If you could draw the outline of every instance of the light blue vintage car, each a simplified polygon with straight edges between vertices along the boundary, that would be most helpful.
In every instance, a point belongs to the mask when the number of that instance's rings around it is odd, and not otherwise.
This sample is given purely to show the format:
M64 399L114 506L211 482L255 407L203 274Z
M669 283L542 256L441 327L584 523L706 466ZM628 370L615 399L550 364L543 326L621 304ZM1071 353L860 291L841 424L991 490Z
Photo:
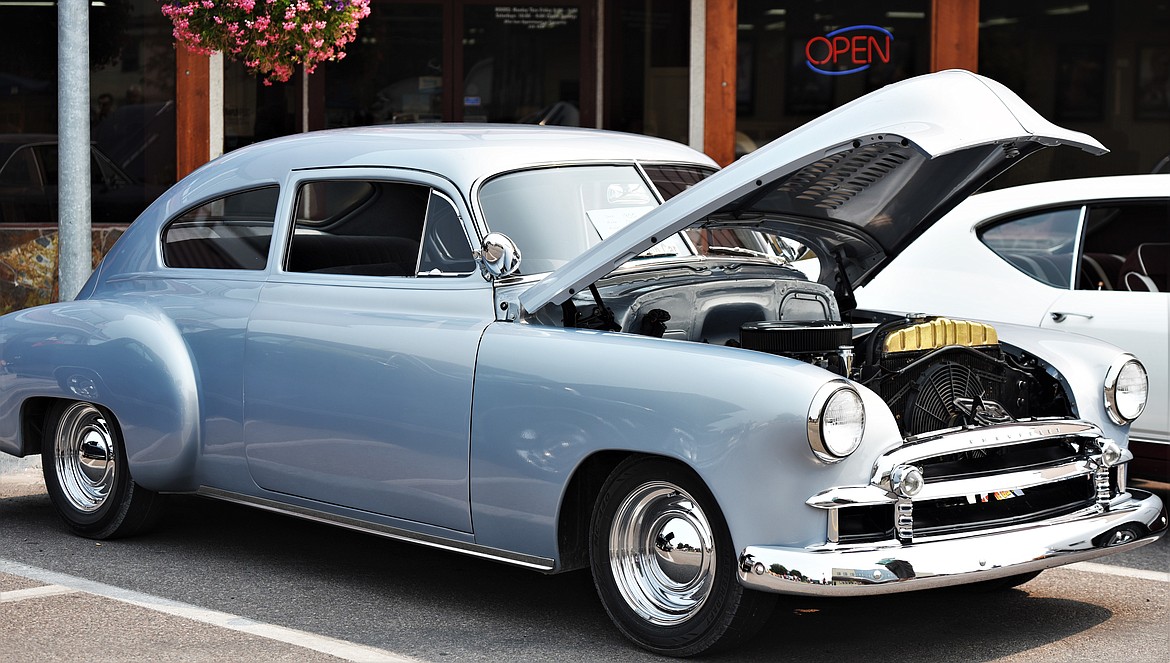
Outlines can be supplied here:
M686 147L646 137L544 127L438 125L350 129L288 137L233 151L181 181L143 213L104 260L76 300L27 310L0 318L0 450L20 456L42 453L48 492L65 523L80 535L104 539L138 532L156 517L161 493L195 493L553 573L590 566L602 601L618 628L638 646L683 657L743 640L766 618L776 593L846 597L968 583L1018 585L1044 569L1149 544L1167 528L1161 500L1127 485L1127 431L1146 403L1146 369L1130 355L1091 339L1030 328L855 310L851 294L936 219L999 172L1037 149L1062 144L1102 153L1093 138L1049 124L1001 85L965 72L943 72L894 84L838 109L718 172L710 160Z

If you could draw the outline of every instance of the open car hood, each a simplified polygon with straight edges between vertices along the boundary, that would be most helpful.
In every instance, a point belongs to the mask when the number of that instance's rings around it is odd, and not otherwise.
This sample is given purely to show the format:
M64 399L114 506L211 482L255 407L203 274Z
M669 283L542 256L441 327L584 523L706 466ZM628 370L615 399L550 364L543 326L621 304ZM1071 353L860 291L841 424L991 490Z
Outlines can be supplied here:
M839 291L864 284L916 237L958 203L1025 156L1044 147L1067 144L1097 155L1108 151L1092 137L1051 124L1005 86L967 71L951 70L912 78L880 89L829 112L761 148L658 207L569 262L520 295L521 307L530 314L549 304L559 304L665 238L687 228L739 227L777 233L804 242L823 260L835 262L847 281L834 283L834 270L822 269L822 280Z

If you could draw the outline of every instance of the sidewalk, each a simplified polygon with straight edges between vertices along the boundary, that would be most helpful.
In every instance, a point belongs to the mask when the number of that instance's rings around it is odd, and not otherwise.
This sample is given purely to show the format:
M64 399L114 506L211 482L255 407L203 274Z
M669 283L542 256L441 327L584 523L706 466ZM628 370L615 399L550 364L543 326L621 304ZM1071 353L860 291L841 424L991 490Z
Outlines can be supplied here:
M40 456L33 456L19 458L0 452L0 498L44 492L44 487Z

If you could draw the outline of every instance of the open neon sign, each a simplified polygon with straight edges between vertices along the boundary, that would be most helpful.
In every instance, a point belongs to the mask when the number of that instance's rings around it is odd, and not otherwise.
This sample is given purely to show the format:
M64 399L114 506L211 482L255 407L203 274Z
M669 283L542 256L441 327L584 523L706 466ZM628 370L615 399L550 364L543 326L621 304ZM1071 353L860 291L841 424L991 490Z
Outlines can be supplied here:
M837 29L823 36L812 37L805 45L806 65L813 71L819 74L837 76L851 74L866 70L875 63L890 63L893 36L888 30L874 25L857 25Z

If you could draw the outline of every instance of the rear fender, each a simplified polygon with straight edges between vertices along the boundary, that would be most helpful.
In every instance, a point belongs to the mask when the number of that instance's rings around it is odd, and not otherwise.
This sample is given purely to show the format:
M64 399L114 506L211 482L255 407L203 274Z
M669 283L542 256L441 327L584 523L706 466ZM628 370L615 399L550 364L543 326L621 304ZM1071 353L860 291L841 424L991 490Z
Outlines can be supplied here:
M49 305L21 311L0 318L0 450L17 455L37 454L41 441L27 434L40 428L35 425L25 425L25 417L44 411L45 398L93 402L110 410L121 429L132 474L137 483L151 490L181 491L194 490L199 431L198 391L191 355L176 325L160 311L99 300L84 300Z

